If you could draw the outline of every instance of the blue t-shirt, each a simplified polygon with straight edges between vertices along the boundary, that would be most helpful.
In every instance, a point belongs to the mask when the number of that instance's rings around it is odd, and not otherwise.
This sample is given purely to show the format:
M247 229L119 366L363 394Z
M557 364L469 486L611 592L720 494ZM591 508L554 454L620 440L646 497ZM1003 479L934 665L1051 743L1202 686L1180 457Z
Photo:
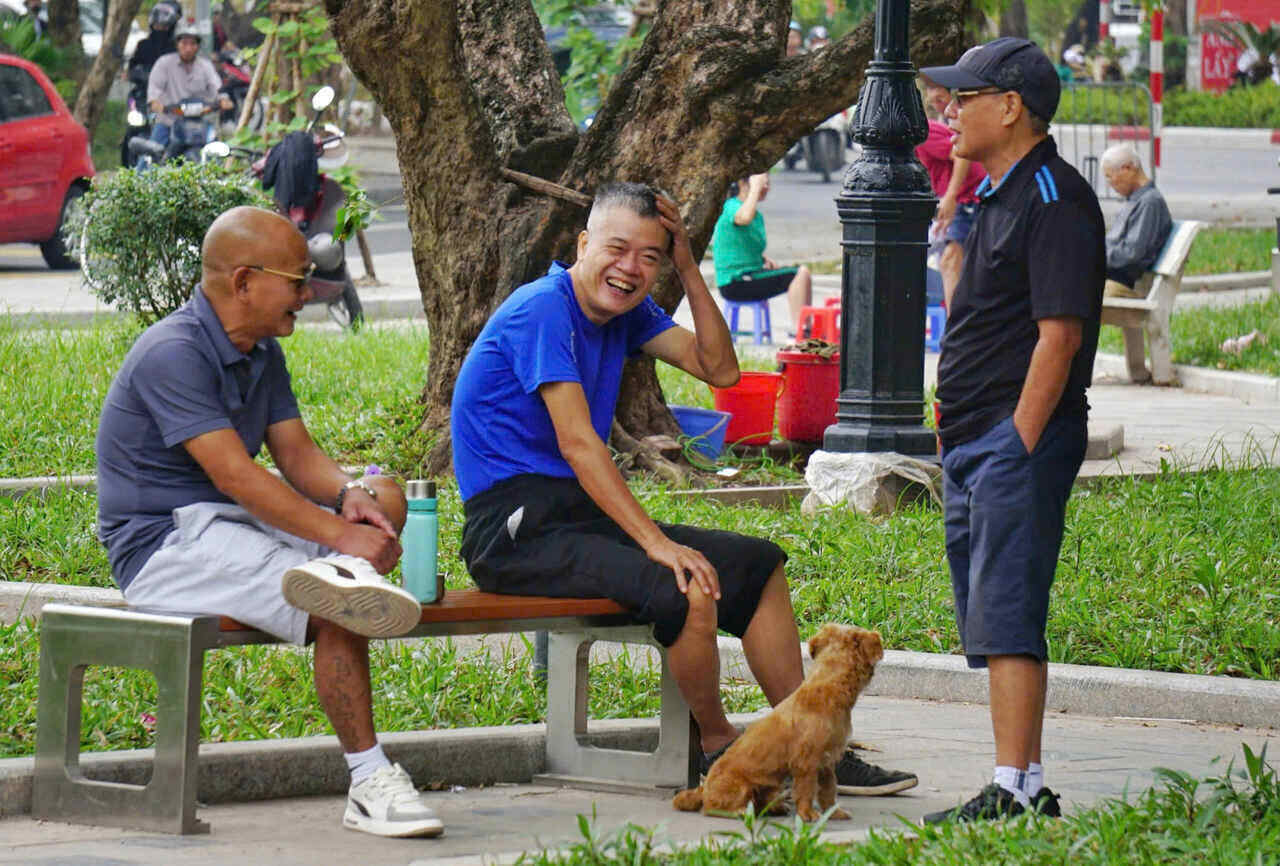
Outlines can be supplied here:
M101 413L96 442L98 484L98 535L107 548L114 578L123 590L174 528L172 510L198 502L229 502L182 445L185 441L217 429L234 428L251 457L259 454L268 426L300 415L281 348L274 338L259 341L247 355L236 349L200 287L187 304L147 329L130 350L111 385Z
M583 385L594 429L604 442L608 439L625 359L675 323L649 296L632 310L598 326L586 318L577 302L570 273L557 261L544 277L519 287L492 315L465 359L454 388L451 411L452 450L456 477L464 500L520 473L573 478L573 470L560 454L551 417L537 389L549 382L573 381Z

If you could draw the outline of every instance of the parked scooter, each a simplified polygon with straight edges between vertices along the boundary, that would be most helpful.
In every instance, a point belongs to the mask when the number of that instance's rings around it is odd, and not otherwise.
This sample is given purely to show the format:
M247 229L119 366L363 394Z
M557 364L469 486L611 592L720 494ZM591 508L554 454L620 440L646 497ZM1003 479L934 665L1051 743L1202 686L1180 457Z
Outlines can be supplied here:
M219 123L222 134L229 135L234 132L243 108L252 77L252 69L239 52L224 48L218 52L214 59L222 84L220 91L230 97L234 107L220 112ZM258 98L247 122L247 128L255 132L261 131L265 119L266 109L266 99Z
M321 113L332 104L335 94L332 87L324 86L312 98L313 118L304 131L291 133L265 153L218 142L209 146L214 155L225 156L233 152L249 158L252 172L261 179L265 189L273 190L278 210L295 224L307 240L312 261L317 267L309 282L314 295L308 303L325 303L331 317L342 327L356 329L363 321L362 305L346 264L345 244L333 238L337 211L345 204L346 198L341 186L321 170L344 164L347 156L342 129L327 123L320 132L315 129Z
M216 131L209 116L218 110L219 102L190 99L164 106L164 112L176 117L170 129L169 141L167 145L152 141L148 135L134 135L127 141L127 150L130 157L129 164L142 171L152 164L183 159L194 162L203 161L202 150L216 139ZM131 128L142 128L141 117L133 116L129 120Z

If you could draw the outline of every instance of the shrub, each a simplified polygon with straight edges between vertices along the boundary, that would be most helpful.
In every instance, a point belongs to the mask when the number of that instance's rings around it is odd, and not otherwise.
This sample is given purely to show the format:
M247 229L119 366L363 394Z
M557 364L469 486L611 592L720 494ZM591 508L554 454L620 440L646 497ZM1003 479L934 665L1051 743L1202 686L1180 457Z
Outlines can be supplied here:
M180 162L151 168L141 173L127 168L99 178L84 198L84 206L68 218L68 238L81 265L86 284L100 300L137 314L145 325L161 318L188 301L200 277L200 245L205 232L216 217L234 206L253 205L270 209L273 203L249 176L212 163L201 165Z

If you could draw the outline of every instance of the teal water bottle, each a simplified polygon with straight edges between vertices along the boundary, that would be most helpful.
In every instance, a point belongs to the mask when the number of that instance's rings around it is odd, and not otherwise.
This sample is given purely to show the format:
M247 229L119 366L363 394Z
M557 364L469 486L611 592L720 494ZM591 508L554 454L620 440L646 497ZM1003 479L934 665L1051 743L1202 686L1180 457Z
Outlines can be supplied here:
M403 547L403 556L401 564L404 588L423 603L433 603L439 601L443 594L443 582L438 573L437 558L438 526L436 484L427 480L410 480L407 484L407 496L408 510L405 529L402 537Z

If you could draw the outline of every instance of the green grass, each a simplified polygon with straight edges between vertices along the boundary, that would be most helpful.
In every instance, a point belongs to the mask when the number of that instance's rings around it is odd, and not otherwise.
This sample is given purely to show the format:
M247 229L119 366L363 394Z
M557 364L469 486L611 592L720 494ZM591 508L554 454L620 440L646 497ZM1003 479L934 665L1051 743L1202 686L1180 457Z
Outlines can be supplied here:
M376 728L382 732L536 723L545 719L546 693L533 674L531 648L517 643L499 652L463 652L447 640L374 642L371 646ZM333 733L317 702L312 679L311 649L253 646L209 654L205 660L201 742L214 742L299 737ZM81 737L82 748L101 751L152 747L156 693L155 680L148 672L92 666L85 675ZM39 641L29 621L0 628L0 758L33 754L35 744ZM659 712L660 670L656 665L627 654L592 665L588 709L593 719L651 717ZM724 690L728 712L755 712L766 705L758 689L739 682Z
M310 431L340 463L355 465L374 463L408 476L415 475L433 434L416 430L422 414L417 401L426 376L428 346L425 327L368 327L355 334L303 328L283 342L295 390ZM74 474L94 471L93 443L99 413L112 379L138 332L136 325L123 318L76 330L25 329L0 317L0 445L0 477Z
M118 168L120 164L120 145L126 131L126 102L113 100L106 103L102 116L95 130L91 146L91 156L96 171L100 173Z
M1255 373L1271 376L1280 376L1280 297L1273 294L1263 301L1225 308L1175 308L1170 325L1171 354L1173 363L1208 368ZM1103 326L1100 333L1099 351L1123 354L1123 336L1119 327ZM1247 334L1257 329L1261 336L1239 355L1222 351L1221 346L1226 339Z
M840 823L806 825L793 819L767 821L748 813L734 828L700 844L672 849L662 830L630 825L611 835L599 834L587 816L578 817L581 840L566 850L528 853L519 862L528 866L742 866L760 864L812 864L816 866L889 866L997 864L1112 866L1155 866L1201 862L1224 866L1275 865L1280 844L1280 785L1263 752L1256 755L1244 744L1244 768L1227 767L1220 775L1198 779L1179 772L1159 771L1157 785L1130 798L1110 798L1067 818L1056 820L1025 816L1006 821L923 828L872 829L864 842L843 845L821 841L821 830L840 830Z
M1275 228L1207 228L1200 231L1195 238L1184 269L1184 275L1225 274L1269 270L1271 266L1270 253L1276 242Z
M1167 471L1156 480L1110 479L1072 494L1048 627L1050 658L1059 662L1267 679L1280 679L1280 597L1274 582L1280 571L1280 548L1275 543L1275 526L1280 525L1280 470L1241 468L1194 473ZM726 528L775 540L786 550L795 611L805 635L828 620L880 628L887 647L930 652L958 653L940 511L933 507L910 507L886 519L873 519L838 508L807 518L796 505L783 511L753 506L720 506L706 500L669 496L656 484L636 484L637 495L656 520ZM0 498L0 574L4 579L110 586L104 554L92 536L95 502L91 492L56 490L43 497ZM457 551L462 517L454 484L442 482L440 564L452 589L471 585Z

